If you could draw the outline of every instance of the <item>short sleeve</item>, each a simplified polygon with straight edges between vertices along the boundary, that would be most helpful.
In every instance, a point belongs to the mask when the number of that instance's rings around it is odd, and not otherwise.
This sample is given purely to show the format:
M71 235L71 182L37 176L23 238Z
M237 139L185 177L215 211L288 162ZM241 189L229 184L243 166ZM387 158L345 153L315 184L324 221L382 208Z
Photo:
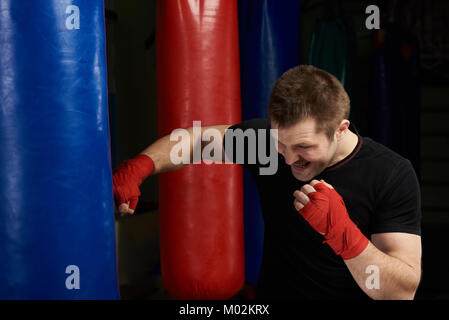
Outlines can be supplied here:
M387 176L384 184L380 188L377 198L377 202L371 227L370 234L390 232L401 232L421 235L421 197L420 188L416 174L409 160L401 159Z
M227 160L241 165L253 174L270 174L270 168L273 175L277 169L277 164L279 160L279 155L275 146L275 142L272 138L270 132L270 123L268 119L260 118L245 121L230 127L226 130L223 141L223 146L226 154Z

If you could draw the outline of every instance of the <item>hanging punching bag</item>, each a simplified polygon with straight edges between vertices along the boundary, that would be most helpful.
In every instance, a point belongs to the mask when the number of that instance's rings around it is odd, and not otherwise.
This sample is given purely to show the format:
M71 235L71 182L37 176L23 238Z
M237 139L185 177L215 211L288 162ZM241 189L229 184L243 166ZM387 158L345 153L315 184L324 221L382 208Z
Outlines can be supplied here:
M296 0L280 1L258 0L239 0L239 9L240 61L242 98L242 111L243 121L255 118L267 118L268 102L271 90L275 82L284 72L293 67L300 64L300 1ZM262 253L264 226L257 188L249 172L245 171L244 176L245 242L245 268L246 282L252 285L256 285L260 268Z
M0 204L0 299L115 299L119 297L117 279L114 222L107 103L104 10L102 0L52 0L32 1L0 0Z
M181 299L226 299L236 294L244 283L242 170L238 165L210 164L190 164L177 171L160 174L159 181L160 244L162 279L167 290L175 297ZM200 0L192 1L178 0L170 1L160 0L157 4L156 50L158 93L158 131L161 136L169 134L176 128L193 127L193 121L201 121L202 126L238 123L241 119L237 11L237 2L233 0Z
M311 40L308 60L308 64L324 70L335 76L343 85L350 98L352 98L352 65L355 58L356 42L356 38L352 23L352 18L345 13L337 0L325 1L325 11L323 15L317 22L314 27Z

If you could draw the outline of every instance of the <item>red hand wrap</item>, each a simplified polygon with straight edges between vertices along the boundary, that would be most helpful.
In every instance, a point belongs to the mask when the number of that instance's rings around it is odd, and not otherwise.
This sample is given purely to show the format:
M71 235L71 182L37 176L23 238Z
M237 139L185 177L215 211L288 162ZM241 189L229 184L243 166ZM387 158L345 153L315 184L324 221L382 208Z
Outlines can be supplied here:
M318 183L314 187L317 192L308 193L310 200L299 212L317 232L325 233L324 240L333 250L336 254L341 256L344 260L348 260L357 256L367 247L369 241L362 233L350 218L342 198L334 189L330 189L322 183ZM323 200L324 196L328 201Z
M121 204L129 202L129 209L135 210L138 200L138 198L141 194L139 188L141 184L154 170L154 163L151 158L142 154L140 154L132 159L127 160L122 163L114 170L113 179L113 189L114 199L117 206Z
M329 207L329 198L321 192L313 192L308 194L310 200L305 207L300 210L299 211L304 218L317 232L324 233L328 233L328 223L326 217L328 215Z

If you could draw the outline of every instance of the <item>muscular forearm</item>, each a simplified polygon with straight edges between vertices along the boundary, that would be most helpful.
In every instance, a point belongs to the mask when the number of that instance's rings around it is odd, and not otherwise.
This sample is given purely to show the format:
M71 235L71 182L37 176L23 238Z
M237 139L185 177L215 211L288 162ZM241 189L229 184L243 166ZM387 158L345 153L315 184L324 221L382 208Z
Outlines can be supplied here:
M406 300L413 299L416 291L419 284L421 272L419 268L412 266L399 259L384 253L378 249L370 242L366 249L359 255L355 258L344 261L352 275L362 290L369 296L374 299ZM376 282L378 276L378 287Z
M153 160L155 169L153 175L161 173L175 170L179 169L185 165L184 163L179 164L175 164L171 161L170 156L170 152L175 144L179 142L175 141L170 141L170 134L157 140L140 153L149 156ZM191 151L193 148L193 141L191 144ZM185 129L189 131L192 129L191 128Z
M113 184L114 200L120 214L133 214L138 202L140 194L139 186L148 176L160 173L179 169L187 164L192 163L194 158L193 153L199 149L200 153L206 145L213 144L213 150L222 150L223 146L222 142L222 138L229 125L220 125L211 127L193 127L177 130L172 134L162 137L149 146L137 156L122 163L114 170L113 179ZM214 135L205 133L203 138L203 129L214 129ZM194 161L201 163L200 159ZM210 153L206 153L206 158L209 154ZM177 154L185 152L185 154ZM181 161L177 160L181 157Z
M294 204L296 209L314 229L324 235L325 242L331 247L336 254L342 257L353 277L362 290L373 299L413 299L420 281L421 251L421 239L419 235L399 232L376 233L371 235L371 242L350 218L342 198L331 185L313 179L310 184L304 185L300 191L294 191Z

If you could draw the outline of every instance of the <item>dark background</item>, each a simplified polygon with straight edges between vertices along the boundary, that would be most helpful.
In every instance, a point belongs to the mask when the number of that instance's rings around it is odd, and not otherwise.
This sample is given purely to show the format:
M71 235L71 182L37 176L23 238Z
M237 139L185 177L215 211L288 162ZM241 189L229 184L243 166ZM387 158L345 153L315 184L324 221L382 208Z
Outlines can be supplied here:
M365 8L372 3L381 8L381 27L400 18L419 39L421 80L420 87L420 175L422 203L423 278L416 299L449 299L449 279L446 275L449 271L448 247L449 225L449 9L449 1L366 1L344 0L340 4L351 17L356 33L356 57L353 70L352 111L355 123L362 135L370 135L370 124L369 110L372 84L373 44L373 32L365 28ZM113 167L124 160L135 156L156 139L157 119L156 103L155 18L156 0L106 0L108 68L108 75ZM121 293L122 299L171 299L170 295L165 291L160 277L159 260L159 244L157 200L157 176L145 181L141 187L142 195L136 216L117 218L116 225ZM303 64L307 61L311 35L316 21L325 9L324 0L302 0L301 43ZM395 12L395 7L402 5L403 11Z

